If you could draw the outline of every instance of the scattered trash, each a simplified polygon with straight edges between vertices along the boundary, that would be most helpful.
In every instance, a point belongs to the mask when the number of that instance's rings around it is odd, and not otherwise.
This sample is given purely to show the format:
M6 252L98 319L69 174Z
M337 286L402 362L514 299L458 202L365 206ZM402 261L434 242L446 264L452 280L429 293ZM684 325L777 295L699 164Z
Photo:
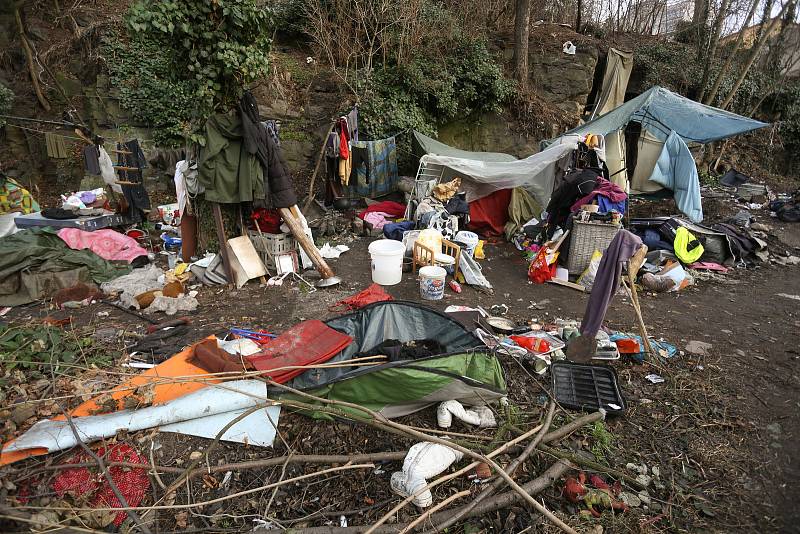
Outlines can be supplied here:
M576 53L576 47L571 41L567 41L563 44L562 49L563 53L570 55L575 55Z
M646 379L653 384L657 384L666 382L664 378L657 374L649 374L645 376Z
M332 247L329 243L325 243L320 250L321 257L328 259L336 259L340 257L342 253L349 251L350 247L342 244Z
M713 346L709 343L700 341L692 340L687 343L685 349L688 353L700 356L708 356Z

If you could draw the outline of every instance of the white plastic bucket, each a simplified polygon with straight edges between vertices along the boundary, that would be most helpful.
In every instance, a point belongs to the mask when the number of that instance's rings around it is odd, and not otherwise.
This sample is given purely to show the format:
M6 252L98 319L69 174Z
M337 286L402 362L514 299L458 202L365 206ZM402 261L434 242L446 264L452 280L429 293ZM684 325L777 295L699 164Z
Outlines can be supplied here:
M438 266L426 266L419 269L420 291L421 298L425 300L439 300L443 298L446 275L445 269Z
M402 276L402 264L405 251L405 245L400 241L385 239L372 242L368 248L371 258L371 269L373 282L382 285L394 285L400 283Z
M473 232L467 231L459 231L455 236L455 241L463 245L463 251L471 257L474 257L474 251L478 244L479 240L479 236Z

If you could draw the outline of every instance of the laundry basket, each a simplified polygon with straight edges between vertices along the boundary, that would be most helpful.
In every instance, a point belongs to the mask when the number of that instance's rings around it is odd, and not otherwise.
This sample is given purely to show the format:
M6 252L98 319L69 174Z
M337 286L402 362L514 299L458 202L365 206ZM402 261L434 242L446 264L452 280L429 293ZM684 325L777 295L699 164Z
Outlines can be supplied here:
M291 234L285 233L276 234L266 233L259 233L255 231L249 231L249 235L256 251L260 252L265 265L270 269L275 268L275 256L282 253L290 252L298 248L297 242Z
M616 224L593 222L573 221L567 266L569 274L580 274L587 268L595 249L604 252L622 226Z

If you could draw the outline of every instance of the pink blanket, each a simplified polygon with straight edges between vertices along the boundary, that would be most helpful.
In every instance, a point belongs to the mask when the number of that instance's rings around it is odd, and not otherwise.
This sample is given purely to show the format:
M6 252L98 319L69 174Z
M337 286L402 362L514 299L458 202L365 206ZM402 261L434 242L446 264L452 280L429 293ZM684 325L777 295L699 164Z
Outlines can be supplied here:
M125 261L129 263L139 256L147 255L147 250L138 245L137 241L132 238L110 229L106 229L89 232L74 228L65 228L58 231L58 235L70 248L75 250L88 249L104 259L109 260Z

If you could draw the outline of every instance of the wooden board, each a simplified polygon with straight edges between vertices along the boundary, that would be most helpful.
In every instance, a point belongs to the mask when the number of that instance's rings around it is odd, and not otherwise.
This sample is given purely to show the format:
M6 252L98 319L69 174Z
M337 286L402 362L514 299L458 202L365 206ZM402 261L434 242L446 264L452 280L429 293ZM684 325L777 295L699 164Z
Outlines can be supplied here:
M248 236L244 235L228 240L227 245L231 267L237 288L241 288L246 282L254 278L259 278L268 273L262 261L252 242Z

